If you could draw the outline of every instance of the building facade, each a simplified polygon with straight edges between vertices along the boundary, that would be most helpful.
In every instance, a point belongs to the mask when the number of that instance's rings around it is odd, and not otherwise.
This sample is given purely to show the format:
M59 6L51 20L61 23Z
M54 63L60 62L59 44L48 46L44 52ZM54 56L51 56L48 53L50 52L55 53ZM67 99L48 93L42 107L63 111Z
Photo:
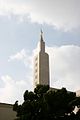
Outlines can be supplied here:
M79 97L80 97L80 90L76 91L76 96Z
M0 103L0 120L15 120L16 116L16 112L14 111L13 110L13 105L4 103Z
M49 56L45 51L45 43L43 39L43 34L41 30L40 40L38 45L39 49L39 51L35 57L34 58L34 88L35 88L37 84L44 85L49 85Z

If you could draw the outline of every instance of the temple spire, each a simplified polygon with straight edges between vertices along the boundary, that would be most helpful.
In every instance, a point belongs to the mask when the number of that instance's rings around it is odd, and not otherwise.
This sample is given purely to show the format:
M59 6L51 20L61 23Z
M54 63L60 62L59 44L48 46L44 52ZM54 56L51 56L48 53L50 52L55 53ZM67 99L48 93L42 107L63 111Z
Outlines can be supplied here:
M35 88L37 84L44 85L49 85L49 56L45 51L45 43L43 39L44 36L43 35L42 29L40 32L40 37L39 35L40 39L38 45L38 49L37 54L34 59L34 88Z

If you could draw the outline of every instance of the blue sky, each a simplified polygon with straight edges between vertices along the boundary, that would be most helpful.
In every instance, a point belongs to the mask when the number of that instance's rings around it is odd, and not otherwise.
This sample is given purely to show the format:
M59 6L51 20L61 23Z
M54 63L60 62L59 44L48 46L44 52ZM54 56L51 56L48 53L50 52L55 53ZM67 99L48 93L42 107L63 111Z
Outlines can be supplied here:
M24 93L26 89L31 90L33 90L33 62L34 50L35 50L40 39L40 31L42 28L44 35L44 39L46 43L46 51L49 53L50 57L50 86L60 88L65 87L69 90L74 91L76 91L80 89L80 79L79 81L80 75L80 23L80 1L78 0L66 0L50 0L52 1L46 0L33 0L0 0L0 102L13 103L18 99L21 103L23 98L23 93Z

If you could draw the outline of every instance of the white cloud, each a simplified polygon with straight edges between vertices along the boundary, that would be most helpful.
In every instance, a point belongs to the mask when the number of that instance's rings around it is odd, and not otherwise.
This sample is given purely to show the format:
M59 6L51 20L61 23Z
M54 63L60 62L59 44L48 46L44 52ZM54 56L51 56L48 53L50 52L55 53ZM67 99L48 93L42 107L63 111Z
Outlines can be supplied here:
M29 12L30 11L30 7L28 3L28 5L23 2L12 0L0 0L0 13L3 14L9 14L7 13L11 14L9 13L20 14L24 14Z
M26 73L24 78L26 78L21 80L19 79L15 79L11 76L8 74L9 75L4 75L0 77L1 81L4 85L0 86L0 101L2 102L13 103L17 100L19 100L20 104L23 100L23 94L27 88L27 90L33 90L33 85L32 87L33 82L32 67L32 56L29 52L24 49L22 49L22 50L18 52L13 55L12 55L9 57L8 62L16 62L16 61L20 63L20 62L24 63L22 64L25 65L26 69ZM15 69L16 71L16 66Z
M27 51L24 49L22 49L22 50L13 55L10 56L8 60L9 62L12 61L16 60L19 61L23 62L26 67L27 67L28 65L31 69L32 67L31 63L32 65L32 55L29 55L29 51ZM30 65L30 66L29 66L29 65Z
M69 90L71 90L75 91L79 89L80 89L80 61L79 63L80 59L80 48L79 46L71 45L65 45L67 46L55 47L48 47L47 50L49 52L50 56L50 64L51 70L50 68L51 76L51 86L60 88L65 87Z
M26 89L31 90L32 90L32 82L31 84L32 79L30 76L28 80L14 80L11 76L7 75L3 75L5 76L1 76L1 80L4 81L5 86L2 88L0 88L0 102L4 102L7 103L5 102L9 103L13 103L13 105L15 101L18 100L19 100L20 104L23 100L23 93L24 93Z
M23 21L25 15L27 15L27 17L31 18L32 23L33 22L37 22L41 24L45 23L51 25L53 25L55 28L67 30L72 30L74 28L80 28L80 11L79 13L80 9L80 0L51 0L47 0L47 1L45 0L41 1L43 0L34 0L34 1L32 0L28 1L30 0L24 1L26 0L0 0L0 14L5 14L3 15L7 14L8 15L12 13L18 15L22 16L22 20L20 16L21 21Z
M17 59L17 60L21 60L25 58L26 57L26 53L24 49L22 49L22 50L14 55L10 56L10 57L9 61Z

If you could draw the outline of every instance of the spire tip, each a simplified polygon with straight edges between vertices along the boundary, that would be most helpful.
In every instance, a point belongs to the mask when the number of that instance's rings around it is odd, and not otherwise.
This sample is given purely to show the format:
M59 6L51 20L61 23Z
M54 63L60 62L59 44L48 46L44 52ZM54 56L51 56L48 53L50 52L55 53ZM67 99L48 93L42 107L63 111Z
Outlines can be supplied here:
M43 42L43 32L41 28L41 39Z

